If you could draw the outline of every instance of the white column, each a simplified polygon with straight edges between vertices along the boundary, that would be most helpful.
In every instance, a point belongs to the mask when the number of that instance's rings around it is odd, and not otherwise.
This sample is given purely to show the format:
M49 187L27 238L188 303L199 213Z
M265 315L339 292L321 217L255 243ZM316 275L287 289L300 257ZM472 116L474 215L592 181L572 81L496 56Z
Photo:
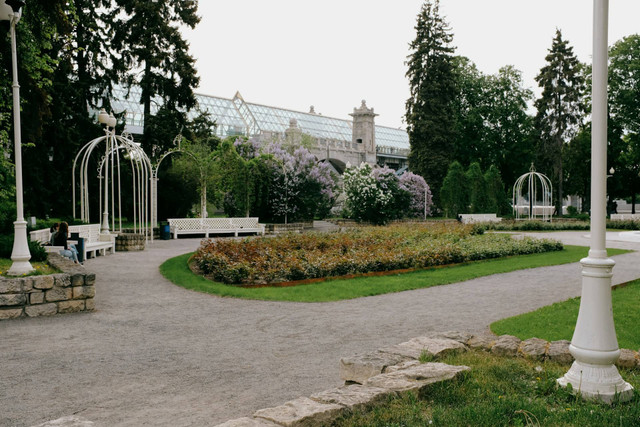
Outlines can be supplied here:
M557 381L562 386L572 385L574 392L580 393L583 398L611 402L617 397L623 401L631 399L633 395L633 387L623 380L614 364L620 355L614 326L611 295L611 284L612 270L615 262L607 257L606 246L606 183L607 143L607 75L608 47L607 43L608 19L608 0L594 0L593 74L592 137L591 202L591 245L588 257L581 260L582 268L582 292L580 308L576 326L570 347L570 351L575 360L569 371Z
M15 14L11 17L10 28L11 46L12 50L13 96L14 136L14 147L15 165L17 218L14 224L14 240L11 257L12 261L12 265L8 271L8 275L17 275L28 274L34 270L29 261L31 257L28 245L27 236L27 224L24 219L21 147L20 100L17 67L17 58L15 25L20 16L19 14Z

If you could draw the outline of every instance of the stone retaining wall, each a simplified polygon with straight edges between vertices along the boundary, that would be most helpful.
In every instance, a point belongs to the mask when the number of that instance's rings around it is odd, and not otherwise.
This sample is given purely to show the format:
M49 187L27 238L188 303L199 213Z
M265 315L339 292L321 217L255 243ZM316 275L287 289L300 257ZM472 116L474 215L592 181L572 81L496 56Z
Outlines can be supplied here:
M55 253L49 253L49 264L63 272L58 274L12 278L0 277L0 320L24 317L33 317L75 312L91 311L95 309L94 301L95 291L95 274L87 272L83 267Z
M306 229L313 228L313 222L295 222L297 223L279 224L281 223L269 224L265 224L265 234L275 235L289 232L302 233Z
M146 240L144 234L124 233L119 233L116 238L116 252L127 251L141 251L145 249Z

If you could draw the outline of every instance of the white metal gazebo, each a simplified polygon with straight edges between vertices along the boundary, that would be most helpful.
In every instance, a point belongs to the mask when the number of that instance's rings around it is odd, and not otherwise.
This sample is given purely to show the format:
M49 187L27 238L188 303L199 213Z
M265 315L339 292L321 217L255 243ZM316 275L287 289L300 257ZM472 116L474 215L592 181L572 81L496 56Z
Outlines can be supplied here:
M86 222L90 222L89 196L89 176L88 169L92 154L100 147L103 154L102 158L98 161L97 173L100 183L99 210L102 214L101 219L101 234L110 234L110 229L116 231L115 213L119 218L117 230L122 231L122 217L121 164L127 161L130 165L132 180L132 200L133 210L132 215L134 232L142 234L153 239L153 234L150 229L150 219L153 207L149 202L150 198L149 184L152 173L151 163L147 155L138 144L134 142L132 138L125 135L120 136L115 134L116 118L102 110L98 116L100 123L106 124L105 135L91 141L82 147L74 159L72 173L73 195L73 214L76 219L76 176L79 183L80 219ZM108 212L113 213L110 221ZM79 172L75 170L79 162Z
M550 179L545 175L536 171L532 162L529 172L519 177L513 187L513 197L512 201L513 211L516 220L523 220L540 219L546 221L551 221L555 208L552 203L552 185Z

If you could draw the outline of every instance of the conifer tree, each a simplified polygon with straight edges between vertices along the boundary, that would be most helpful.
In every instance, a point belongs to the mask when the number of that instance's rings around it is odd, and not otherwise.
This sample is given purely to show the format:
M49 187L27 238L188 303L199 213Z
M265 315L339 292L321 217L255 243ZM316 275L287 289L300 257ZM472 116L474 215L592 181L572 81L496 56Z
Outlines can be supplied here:
M440 15L438 0L427 0L422 7L417 19L416 29L416 37L410 45L411 53L408 57L408 70L406 74L409 80L410 90L410 97L406 102L406 120L411 150L409 157L409 164L412 171L424 177L434 190L435 196L439 195L442 182L454 154L453 148L455 132L454 101L456 94L456 79L454 74L452 38L448 25ZM434 197L435 205L439 204L438 198Z
M469 191L469 212L474 214L477 213L482 213L486 212L488 205L488 193L485 179L478 162L474 162L469 167L466 173L466 175Z
M455 218L460 214L468 213L469 199L469 186L467 176L460 162L454 161L449 167L445 178L442 185L441 194L441 202L446 216Z
M487 187L487 196L488 200L487 205L487 212L502 215L509 212L509 203L507 199L503 182L500 172L496 166L491 165L484 176Z
M144 124L143 148L154 156L164 151L167 147L153 145L149 142L153 136L153 130L150 126L151 106L153 98L157 96L161 98L164 108L171 111L190 110L196 106L196 100L193 90L200 83L195 67L195 60L189 53L189 46L181 34L180 25L194 28L200 19L197 13L197 2L193 0L114 0L117 6L114 24L114 47L121 57L113 64L128 86L139 85L142 92L140 101L143 106ZM181 124L186 124L186 117L183 116ZM165 140L168 145L171 141L172 137Z
M576 135L583 118L583 112L584 78L582 74L582 65L577 58L568 42L562 38L562 32L558 29L552 43L552 47L545 59L547 63L540 71L536 79L542 90L542 96L534 102L537 112L535 119L535 126L538 139L538 164L551 165L552 170L545 173L551 176L557 190L556 203L556 215L562 215L563 183L563 173L562 154L563 144L567 143Z

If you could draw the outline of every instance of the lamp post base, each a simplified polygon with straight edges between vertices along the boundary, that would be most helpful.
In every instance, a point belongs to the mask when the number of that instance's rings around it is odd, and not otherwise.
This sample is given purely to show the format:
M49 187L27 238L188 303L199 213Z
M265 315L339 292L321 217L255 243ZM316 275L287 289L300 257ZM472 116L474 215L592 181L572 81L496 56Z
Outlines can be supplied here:
M558 385L565 387L571 383L574 394L578 394L585 399L599 401L610 404L615 401L624 402L631 400L633 396L633 387L622 379L615 365L596 365L575 361L569 371L562 377L557 380Z
M19 276L24 274L28 274L34 271L34 270L29 261L31 257L29 250L26 231L27 229L27 221L14 221L14 241L11 258L13 262L7 273L14 276Z

